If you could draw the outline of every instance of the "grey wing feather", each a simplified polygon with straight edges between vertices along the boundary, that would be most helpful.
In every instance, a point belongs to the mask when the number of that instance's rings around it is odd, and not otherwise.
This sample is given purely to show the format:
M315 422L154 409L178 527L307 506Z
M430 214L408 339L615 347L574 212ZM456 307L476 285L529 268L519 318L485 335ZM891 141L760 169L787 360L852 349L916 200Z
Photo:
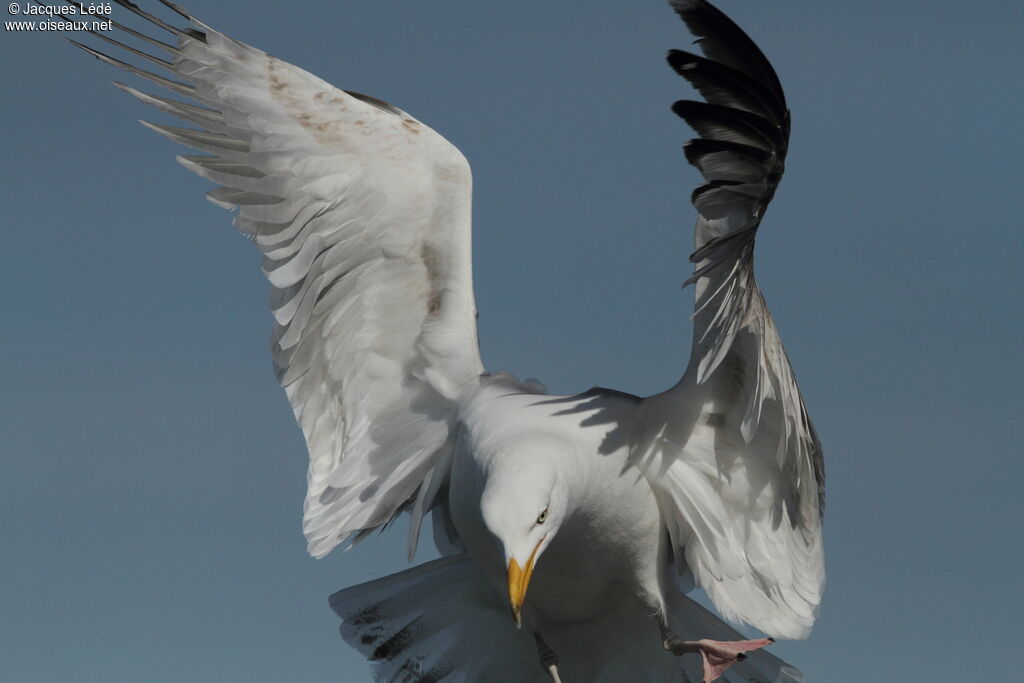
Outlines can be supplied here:
M637 452L651 482L678 553L721 611L779 637L805 637L817 612L824 581L821 535L824 483L822 451L777 331L753 275L755 236L784 171L791 119L779 81L771 65L749 37L728 18L704 0L673 0L669 2L697 37L703 57L676 50L668 55L669 64L704 96L707 102L680 101L672 108L701 135L685 146L687 160L701 172L705 181L691 196L698 213L693 254L695 294L694 331L689 365L681 381L669 391L646 399L640 410L644 427Z

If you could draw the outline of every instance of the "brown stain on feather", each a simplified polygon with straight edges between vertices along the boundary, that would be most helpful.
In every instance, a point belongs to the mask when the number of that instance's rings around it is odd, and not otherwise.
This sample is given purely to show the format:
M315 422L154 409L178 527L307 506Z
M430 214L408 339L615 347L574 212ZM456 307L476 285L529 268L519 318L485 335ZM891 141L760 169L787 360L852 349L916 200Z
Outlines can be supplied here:
M440 267L440 260L438 254L431 246L425 242L421 244L420 256L421 260L427 272L429 285L429 293L427 307L427 311L428 315L434 315L438 313L442 306L442 277Z
M288 65L268 56L266 66L270 96L283 106L287 115L312 134L315 140L321 144L351 154L358 153L353 135L375 135L378 131L376 126L368 126L364 116L352 122L342 120L338 115L349 111L355 97L340 95L329 97L337 91L326 90L311 94L298 91L288 79ZM424 130L419 122L411 118L401 118L402 129L407 133L418 136ZM387 111L377 105L377 109L387 115ZM405 138L404 142L411 143L413 138Z

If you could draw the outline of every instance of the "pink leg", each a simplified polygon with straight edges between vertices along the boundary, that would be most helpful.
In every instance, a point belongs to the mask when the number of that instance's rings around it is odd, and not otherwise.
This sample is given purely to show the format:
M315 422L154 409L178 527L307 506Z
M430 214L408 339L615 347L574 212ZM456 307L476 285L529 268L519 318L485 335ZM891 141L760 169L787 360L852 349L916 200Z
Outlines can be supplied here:
M710 683L716 680L733 664L744 659L746 652L762 648L774 642L771 638L727 642L704 639L697 641L681 641L673 636L665 640L664 646L674 654L679 655L690 652L699 652L702 658L704 683Z

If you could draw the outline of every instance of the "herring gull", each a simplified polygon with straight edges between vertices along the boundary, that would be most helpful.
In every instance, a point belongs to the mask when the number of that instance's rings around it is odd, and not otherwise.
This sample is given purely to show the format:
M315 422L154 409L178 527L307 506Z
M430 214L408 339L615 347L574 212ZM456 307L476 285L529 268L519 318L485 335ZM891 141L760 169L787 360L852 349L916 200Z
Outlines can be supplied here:
M332 595L344 638L373 661L377 678L389 681L654 681L737 676L756 681L800 680L799 672L762 649L771 638L747 640L684 594L698 585L725 617L781 638L805 638L812 629L824 584L821 530L824 474L820 447L783 348L753 274L754 237L783 172L791 121L782 88L770 63L741 29L705 0L669 0L697 41L703 56L672 49L667 62L707 100L676 102L672 109L699 133L684 153L706 180L691 196L696 209L694 338L689 363L680 381L663 393L643 398L599 387L574 396L548 396L539 384L485 372L479 355L471 276L469 163L455 147L413 116L376 98L341 89L205 25L168 0L159 0L192 25L182 29L125 0L116 3L172 35L169 43L115 22L114 26L147 45L151 55L96 32L93 36L128 52L170 78L76 43L92 55L194 102L156 96L119 83L118 88L196 127L144 125L203 154L177 157L186 168L220 185L207 198L238 213L233 223L259 246L272 291L274 365L307 442L310 457L303 525L310 553L320 558L346 539L355 542L405 511L411 515L410 560L428 511L441 558Z

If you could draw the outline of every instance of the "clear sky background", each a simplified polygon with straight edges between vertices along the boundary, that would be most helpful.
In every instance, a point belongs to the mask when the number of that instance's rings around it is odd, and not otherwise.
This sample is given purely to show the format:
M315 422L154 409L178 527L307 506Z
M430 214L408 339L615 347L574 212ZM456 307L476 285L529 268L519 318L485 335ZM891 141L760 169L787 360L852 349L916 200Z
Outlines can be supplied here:
M270 369L268 296L255 249L229 227L230 215L202 199L209 185L172 161L181 149L140 127L135 118L164 118L108 85L125 76L70 47L57 34L4 31L0 43L3 328L0 403L0 681L367 681L367 667L337 638L337 621L325 602L331 591L404 568L405 523L353 550L316 561L306 556L300 525L306 471L304 443ZM824 445L829 480L825 528L829 583L818 625L808 641L776 644L775 651L805 670L809 681L1018 681L1024 595L1024 460L1021 446L1024 124L1024 4L1018 1L722 2L775 63L794 115L787 174L758 236L757 272ZM683 291L695 213L687 200L698 179L679 149L692 134L668 107L693 92L663 62L665 51L691 42L683 25L661 1L628 2L314 0L290 5L257 0L192 1L189 9L216 27L345 87L393 101L459 145L474 166L475 275L482 352L487 368L542 379L553 392L574 392L598 384L642 395L675 383L688 357L692 290Z

